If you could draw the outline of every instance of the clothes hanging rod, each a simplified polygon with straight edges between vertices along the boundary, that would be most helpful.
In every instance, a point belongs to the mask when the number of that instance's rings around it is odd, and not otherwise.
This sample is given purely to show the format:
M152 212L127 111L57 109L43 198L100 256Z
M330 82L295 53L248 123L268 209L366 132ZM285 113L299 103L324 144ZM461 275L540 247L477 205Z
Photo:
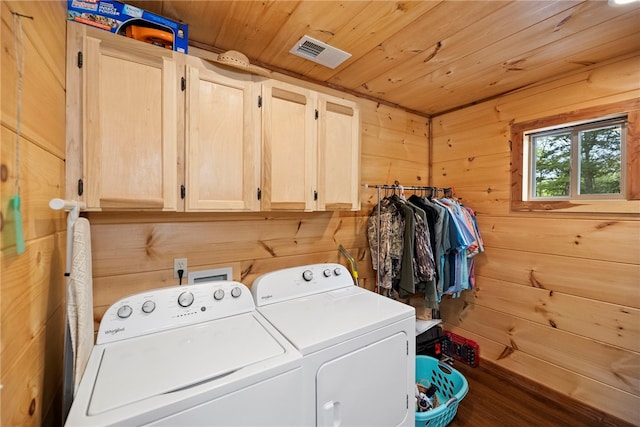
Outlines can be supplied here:
M452 187L446 187L424 186L406 186L399 184L383 184L379 185L363 184L365 189L369 188L390 189L399 189L401 188L405 190L420 190L427 189L448 190Z
M58 198L50 199L49 206L50 208L56 210L71 210L75 208L82 210L86 209L86 203L78 201L72 201Z
M430 186L404 186L395 181L394 185L384 184L378 184L374 185L368 184L362 184L365 189L373 188L377 189L377 218L378 226L377 230L378 236L377 241L379 246L380 239L379 235L381 227L381 216L380 211L381 191L382 189L399 190L402 192L405 190L428 190L435 191L436 195L440 191L442 191L446 198L448 193L452 192L452 187L446 187L446 188ZM379 268L380 264L380 251L378 247L377 254L377 260L376 265L379 267L375 269L376 273L376 283L377 293L381 295L380 270ZM391 290L387 289L387 293Z

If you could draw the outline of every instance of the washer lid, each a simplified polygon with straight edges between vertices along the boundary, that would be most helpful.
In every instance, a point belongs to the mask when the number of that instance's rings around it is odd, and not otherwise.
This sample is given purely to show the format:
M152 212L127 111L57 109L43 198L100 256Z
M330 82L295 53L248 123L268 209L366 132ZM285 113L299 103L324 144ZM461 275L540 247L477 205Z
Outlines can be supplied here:
M415 309L410 306L361 288L352 286L310 296L258 307L259 311L304 355L345 341L415 315Z
M245 367L285 353L285 349L258 321L251 312L231 317L104 345L102 358L88 409L88 415L94 415L161 394L165 394L209 382L216 382L223 386L227 376Z

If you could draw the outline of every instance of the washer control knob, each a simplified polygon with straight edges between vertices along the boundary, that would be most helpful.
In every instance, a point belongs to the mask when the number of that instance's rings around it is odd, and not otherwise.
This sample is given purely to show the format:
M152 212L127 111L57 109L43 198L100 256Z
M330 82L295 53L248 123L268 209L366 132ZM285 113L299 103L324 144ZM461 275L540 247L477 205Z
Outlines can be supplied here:
M127 318L131 315L133 311L131 307L128 305L122 305L117 311L117 315L118 317L123 319Z
M143 312L148 314L154 311L156 307L156 305L153 301L149 300L148 300L144 302L142 306L142 310Z
M240 296L242 292L242 290L241 288L236 286L231 291L231 296L234 298L236 298Z
M218 289L214 292L213 296L215 300L221 300L224 298L225 294L224 290L220 289Z
M328 277L327 278L331 276L331 270L329 269L325 269L323 272L324 277Z
M335 268L334 271L334 275L339 276L342 274L342 270L339 268Z
M185 291L180 294L178 298L178 304L182 307L188 307L193 303L194 299L194 295L190 292L189 291Z
M308 282L309 280L310 282L313 278L313 272L310 270L305 270L302 275L303 279Z

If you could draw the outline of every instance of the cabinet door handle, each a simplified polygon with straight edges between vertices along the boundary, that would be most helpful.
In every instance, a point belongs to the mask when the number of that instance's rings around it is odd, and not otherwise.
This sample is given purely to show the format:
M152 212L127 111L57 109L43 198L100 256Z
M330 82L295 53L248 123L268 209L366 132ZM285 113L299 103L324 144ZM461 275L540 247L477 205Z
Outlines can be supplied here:
M317 201L318 199L318 192L316 191L314 191L314 201Z
M180 190L181 199L185 199L186 193L186 189L184 185L181 185Z

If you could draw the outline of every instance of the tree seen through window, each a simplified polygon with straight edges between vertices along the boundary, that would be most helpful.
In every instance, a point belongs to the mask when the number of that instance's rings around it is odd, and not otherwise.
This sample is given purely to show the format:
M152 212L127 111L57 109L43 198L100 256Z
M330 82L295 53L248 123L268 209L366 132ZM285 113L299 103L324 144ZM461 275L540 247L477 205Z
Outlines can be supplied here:
M621 125L616 125L579 132L580 158L580 194L619 194L621 190Z
M535 133L531 134L532 176L532 198L568 198L587 195L621 195L623 144L623 129L624 121L619 120L597 123L558 130Z
M570 188L570 165L571 143L571 134L565 134L542 136L534 138L535 154L535 195L538 197L547 197L568 196Z

